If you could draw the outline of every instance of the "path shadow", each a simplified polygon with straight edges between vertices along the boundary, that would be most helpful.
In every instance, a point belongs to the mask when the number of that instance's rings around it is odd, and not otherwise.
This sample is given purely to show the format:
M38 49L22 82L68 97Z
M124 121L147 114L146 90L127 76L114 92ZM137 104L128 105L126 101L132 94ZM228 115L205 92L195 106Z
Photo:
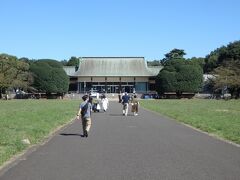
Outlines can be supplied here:
M83 134L73 133L61 133L58 135L67 136L77 136L84 137Z

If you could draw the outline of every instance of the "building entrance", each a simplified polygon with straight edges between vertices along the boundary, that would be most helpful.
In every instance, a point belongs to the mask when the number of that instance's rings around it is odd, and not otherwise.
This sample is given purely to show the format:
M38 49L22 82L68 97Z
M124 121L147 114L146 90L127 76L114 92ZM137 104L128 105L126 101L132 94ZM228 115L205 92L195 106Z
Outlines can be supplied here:
M121 92L133 93L134 87L133 85L122 85L121 88L122 86L122 91Z
M122 85L120 89L120 85L111 85L107 84L109 85L92 85L92 89L95 91L97 91L101 93L103 92L110 93L119 93L120 91L123 92L133 93L134 87L133 85Z

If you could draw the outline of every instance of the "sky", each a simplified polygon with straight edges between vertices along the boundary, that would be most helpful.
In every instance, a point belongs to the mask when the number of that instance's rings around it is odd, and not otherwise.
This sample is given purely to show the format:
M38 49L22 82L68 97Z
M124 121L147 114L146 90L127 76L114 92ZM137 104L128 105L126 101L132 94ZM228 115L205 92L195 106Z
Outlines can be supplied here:
M31 59L40 59L44 58L60 60L69 60L71 56L82 57L105 57L109 56L113 57L118 56L124 57L141 56L148 60L162 59L166 53L170 52L173 48L183 49L187 55L186 58L197 57L204 57L215 49L240 39L240 0L20 0L0 0L0 53L5 53L16 56L19 58L24 57Z

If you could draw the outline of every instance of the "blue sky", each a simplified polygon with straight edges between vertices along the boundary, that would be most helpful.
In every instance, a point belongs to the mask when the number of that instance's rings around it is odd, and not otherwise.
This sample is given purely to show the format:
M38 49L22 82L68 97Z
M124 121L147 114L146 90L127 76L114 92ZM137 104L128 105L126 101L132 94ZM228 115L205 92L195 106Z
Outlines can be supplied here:
M1 0L0 3L1 8L0 13L0 53L7 53L19 57L27 57L31 59L51 58L59 60L68 59L72 56L144 56L147 60L162 59L166 53L175 48L184 49L187 54L186 57L204 57L213 50L221 46L240 39L240 0L34 0Z

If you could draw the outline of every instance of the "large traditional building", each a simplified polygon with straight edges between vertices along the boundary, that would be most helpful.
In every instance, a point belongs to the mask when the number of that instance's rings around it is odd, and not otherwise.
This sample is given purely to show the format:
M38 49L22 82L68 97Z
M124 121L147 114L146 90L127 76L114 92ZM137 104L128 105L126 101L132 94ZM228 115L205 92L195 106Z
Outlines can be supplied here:
M110 93L127 92L131 93L135 91L142 93L155 90L155 79L157 75L162 68L153 66L152 67L148 67L144 57L81 57L79 63L79 67L76 71L74 67L65 66L64 69L70 78L70 84L69 91L73 91L81 93L87 92L91 90Z

